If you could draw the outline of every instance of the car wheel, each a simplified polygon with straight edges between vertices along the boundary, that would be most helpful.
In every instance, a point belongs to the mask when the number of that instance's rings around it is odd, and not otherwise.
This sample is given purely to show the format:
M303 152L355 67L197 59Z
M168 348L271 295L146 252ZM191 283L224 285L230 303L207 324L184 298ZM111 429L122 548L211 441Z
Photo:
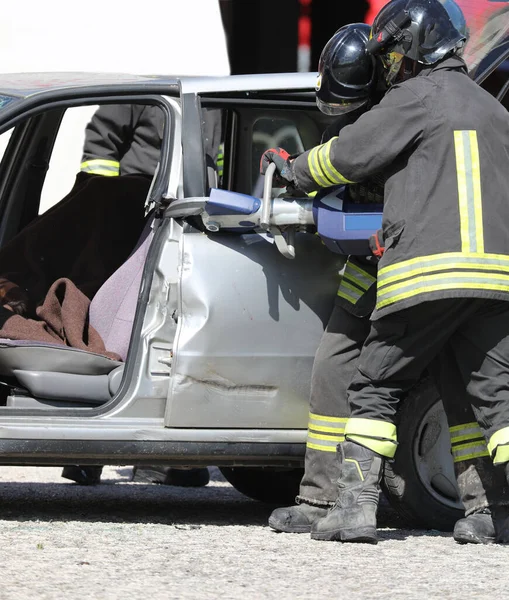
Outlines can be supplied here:
M298 494L300 482L304 473L303 469L296 468L292 469L265 468L251 467L220 467L221 472L225 478L236 490L252 499L262 502L283 505L290 505L295 503L295 498Z
M394 462L385 464L383 483L384 491L390 503L409 525L421 528L451 531L456 521L464 516L463 506L459 498L450 446L450 437L448 424L439 394L431 380L427 378L412 390L401 406L399 413L398 438L399 443Z

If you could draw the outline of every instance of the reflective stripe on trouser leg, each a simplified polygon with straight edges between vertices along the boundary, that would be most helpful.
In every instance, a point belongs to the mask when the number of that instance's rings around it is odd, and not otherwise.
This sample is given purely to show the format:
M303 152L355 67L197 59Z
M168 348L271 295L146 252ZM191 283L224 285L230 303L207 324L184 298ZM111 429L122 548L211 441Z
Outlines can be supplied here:
M345 436L348 441L355 442L370 449L378 454L387 458L393 458L397 447L397 437L396 426L392 423L369 419L350 417L345 427Z
M476 309L462 325L457 335L451 338L450 344L454 347L456 359L463 373L468 375L467 390L477 422L479 423L484 436L488 441L488 450L495 465L509 463L509 379L507 375L509 371L509 303L502 301L484 301L478 300L471 303Z
M334 308L316 353L311 380L310 415L305 461L305 471L301 483L297 502L305 502L309 504L329 506L335 502L338 490L336 482L339 476L339 463L336 451L337 443L344 439L344 427L348 414L346 395L346 388L356 369L357 358L370 328L369 319L354 317L337 303Z
M488 450L493 458L493 462L495 465L509 462L509 427L506 427L497 431L490 437L488 445Z
M490 309L494 302L465 298L455 298L426 302L386 316L374 321L358 362L358 371L348 389L348 401L352 417L380 422L395 423L399 404L409 390L418 383L423 373L440 353L447 342L455 341L460 348L466 346L465 334L474 336L474 329L477 337L486 348L483 358L489 354L488 343L496 344L491 334L485 336L478 324L481 320L486 327L490 326L488 316L493 314ZM470 376L483 361L480 356L474 355L469 344L468 349L471 356L463 354L458 362L462 370L468 369L468 378L464 376L464 381L469 381L468 396L473 397L475 378ZM490 401L485 389L481 396L484 404L489 405ZM454 354L458 360L460 349L454 345ZM467 398L460 398L459 403L465 403ZM507 309L509 316L509 303L505 302ZM476 421L481 421L476 413Z

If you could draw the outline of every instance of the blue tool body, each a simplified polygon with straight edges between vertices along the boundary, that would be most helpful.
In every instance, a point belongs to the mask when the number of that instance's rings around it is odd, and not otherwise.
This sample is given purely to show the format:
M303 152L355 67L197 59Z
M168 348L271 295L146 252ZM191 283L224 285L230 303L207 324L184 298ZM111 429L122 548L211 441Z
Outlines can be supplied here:
M367 256L371 254L369 247L369 239L372 234L382 227L382 220L383 204L363 204L343 202L345 186L323 189L316 195L313 205L313 217L319 234L328 248L334 252L347 255Z

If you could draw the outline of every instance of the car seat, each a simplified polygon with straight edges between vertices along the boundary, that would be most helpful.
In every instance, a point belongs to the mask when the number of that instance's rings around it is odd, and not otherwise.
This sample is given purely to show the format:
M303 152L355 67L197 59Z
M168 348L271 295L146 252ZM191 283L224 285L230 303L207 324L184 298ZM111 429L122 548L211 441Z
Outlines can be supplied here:
M23 390L17 390L7 397L7 405L22 408L67 407L83 407L99 405L111 399L118 390L123 375L124 363L110 359L105 356L56 344L48 344L40 342L0 339L0 376L13 377ZM143 271L148 252L154 233L155 220L152 212L148 217L144 229L131 255L106 281L92 299L89 310L90 323L101 336L107 349L120 355L122 359L126 359L131 336Z

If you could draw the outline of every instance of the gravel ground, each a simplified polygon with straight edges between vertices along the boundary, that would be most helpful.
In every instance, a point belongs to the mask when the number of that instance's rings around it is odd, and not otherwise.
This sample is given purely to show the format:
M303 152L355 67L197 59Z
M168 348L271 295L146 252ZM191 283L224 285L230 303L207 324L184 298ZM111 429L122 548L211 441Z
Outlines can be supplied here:
M0 483L2 543L0 549L1 579L0 600L72 598L89 599L262 599L292 600L304 598L329 599L404 599L437 597L441 599L506 598L509 581L507 570L509 548L501 546L459 546L448 533L397 529L398 519L390 509L384 507L380 516L380 543L376 546L315 542L306 535L275 534L265 525L272 507L250 500L235 491L222 477L217 469L211 468L211 482L204 488L188 489L131 482L131 468L106 468L101 486L81 487L60 478L60 468L0 467Z

